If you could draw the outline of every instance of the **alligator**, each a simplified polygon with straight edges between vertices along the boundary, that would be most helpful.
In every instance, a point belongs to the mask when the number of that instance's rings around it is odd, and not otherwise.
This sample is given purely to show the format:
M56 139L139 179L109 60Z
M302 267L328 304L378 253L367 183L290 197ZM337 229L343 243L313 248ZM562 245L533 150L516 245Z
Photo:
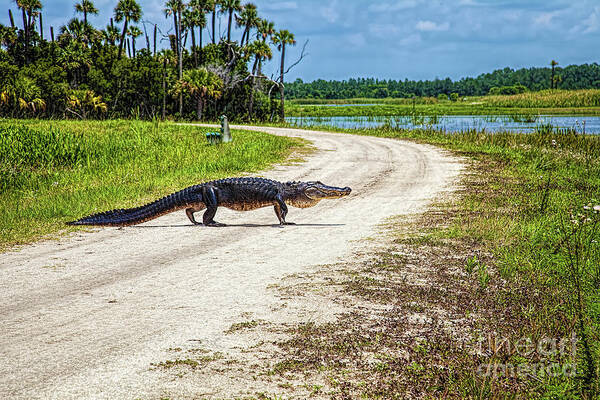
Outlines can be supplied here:
M66 224L74 225L128 226L142 223L181 209L185 209L186 215L193 224L217 227L226 225L214 220L217 208L221 206L240 211L247 211L273 205L281 226L294 224L285 220L288 210L286 203L299 208L305 208L315 206L321 199L343 197L351 193L350 187L338 187L328 186L318 181L301 182L297 181L283 182L262 178L242 177L216 180L188 187L155 201L139 207L126 209L116 209L88 216ZM194 213L206 209L200 224L194 217Z

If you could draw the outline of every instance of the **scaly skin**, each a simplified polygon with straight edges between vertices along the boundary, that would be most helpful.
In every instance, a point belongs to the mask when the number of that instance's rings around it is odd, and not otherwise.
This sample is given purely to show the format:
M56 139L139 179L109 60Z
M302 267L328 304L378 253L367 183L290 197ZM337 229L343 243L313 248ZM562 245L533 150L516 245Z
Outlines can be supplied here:
M218 208L220 206L239 211L247 211L272 205L281 225L293 224L285 221L288 210L286 203L299 208L312 207L325 198L337 198L348 195L352 190L348 187L343 188L327 186L318 181L304 182L288 182L284 183L262 178L229 178L207 182L186 188L141 207L126 209L117 209L97 214L91 215L69 223L69 225L86 225L125 226L138 224L184 208L186 213L192 223L200 225L194 218L194 213L206 209L203 215L203 226L225 226L213 220Z

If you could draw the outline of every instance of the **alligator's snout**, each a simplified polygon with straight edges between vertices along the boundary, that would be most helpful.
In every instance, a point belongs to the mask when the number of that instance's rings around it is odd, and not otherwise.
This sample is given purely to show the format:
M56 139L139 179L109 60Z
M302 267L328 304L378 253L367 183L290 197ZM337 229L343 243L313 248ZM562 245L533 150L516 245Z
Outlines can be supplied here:
M351 189L350 187L343 187L345 188L341 188L334 193L336 193L340 196L345 196L350 194L352 190Z
M344 187L342 188L332 188L332 189L328 191L328 195L332 197L342 197L350 194L351 192L352 191L350 187Z

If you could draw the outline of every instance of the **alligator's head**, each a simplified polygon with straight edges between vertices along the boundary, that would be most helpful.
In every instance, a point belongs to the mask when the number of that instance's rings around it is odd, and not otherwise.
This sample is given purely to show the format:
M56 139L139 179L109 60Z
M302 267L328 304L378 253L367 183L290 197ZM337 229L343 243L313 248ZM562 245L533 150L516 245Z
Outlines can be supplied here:
M310 181L308 182L288 182L285 184L286 188L286 193L285 200L294 207L305 208L316 205L320 200L330 198L338 198L351 194L351 188L347 187L342 188L326 185L318 181Z

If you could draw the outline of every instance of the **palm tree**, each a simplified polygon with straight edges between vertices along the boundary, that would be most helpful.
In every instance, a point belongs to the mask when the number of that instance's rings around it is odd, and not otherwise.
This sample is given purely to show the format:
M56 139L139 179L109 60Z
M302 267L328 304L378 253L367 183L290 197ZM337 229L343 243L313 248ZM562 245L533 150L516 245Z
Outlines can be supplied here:
M189 8L184 11L184 28L191 30L192 46L192 51L194 59L195 67L199 66L198 65L198 60L196 48L196 43L194 27L199 27L200 37L199 35L200 50L202 47L202 30L206 25L206 19L204 14L203 3L199 0L192 0L189 4Z
M4 46L8 49L12 47L16 43L18 38L17 31L16 27L13 28L0 24L0 45Z
M87 16L89 14L98 14L98 10L95 6L91 0L82 0L81 3L76 3L75 6L75 11L81 13L83 13L84 17L84 21L86 25L88 23Z
M552 60L550 66L551 64L551 74L550 87L551 89L555 89L557 86L557 81L555 78L555 67L560 63L556 62L558 61Z
M81 80L81 77L84 73L92 64L91 55L91 51L78 40L70 40L68 34L61 34L62 40L66 37L66 42L62 43L59 48L58 57L58 64L66 70L71 86L76 88Z
M135 57L136 51L135 42L137 37L141 36L142 35L142 31L136 26L129 26L127 34L131 37L132 41L132 47L133 57Z
M22 75L18 75L12 83L8 83L4 87L0 88L0 105L3 104L13 108L13 115L15 110L19 109L20 110L36 112L45 110L46 106L46 102L41 96L41 91L39 87L37 87L32 79Z
M215 74L209 71L205 68L186 70L183 76L183 78L177 81L172 91L173 96L181 96L185 93L195 98L197 109L197 119L201 121L202 115L202 111L204 107L204 102L206 98L213 98L217 99L221 96L224 84L222 80Z
M273 44L277 45L278 50L281 51L280 75L279 82L279 86L281 101L281 105L280 116L282 121L286 120L285 119L284 103L285 99L284 90L284 69L285 53L286 45L295 45L296 43L294 35L287 30L280 30L273 35L272 42Z
M88 44L91 40L91 36L90 34L93 29L89 24L86 24L82 21L76 18L72 18L67 25L61 26L60 30L59 41L66 42L74 41L83 44Z
M249 52L255 55L255 61L252 70L251 91L250 95L249 108L249 118L252 119L253 115L254 91L256 71L259 65L263 59L272 59L272 53L271 49L267 43L261 40L257 40L248 46Z
M212 43L214 44L216 43L215 36L216 16L216 12L217 0L206 0L206 5L205 3L206 8L205 11L208 12L212 12Z
M259 19L256 26L257 28L256 38L266 44L267 38L270 38L275 32L274 23L265 19ZM262 72L262 59L259 59L257 73L259 76Z
M274 28L274 23L265 19L259 19L256 26L257 28L257 39L262 38L263 41L266 41L267 38L273 35L275 31Z
M105 41L106 43L112 45L113 47L118 39L119 39L120 33L118 29L112 25L106 25L106 29L102 31L102 37Z
M174 19L174 23L176 32L176 47L178 62L178 74L179 80L181 80L183 71L182 62L182 45L181 47L182 37L181 39L182 34L181 25L182 11L184 7L182 0L168 0L166 4L165 12L165 16L173 15ZM181 117L183 110L183 98L180 93L179 102L179 113Z
M23 16L23 20L25 39L25 48L26 52L25 57L28 58L29 50L29 46L31 38L31 29L35 30L35 20L40 13L42 6L40 0L15 0L18 7L22 10Z
M238 27L245 26L244 31L240 42L240 46L244 46L244 40L246 40L246 45L248 45L250 36L250 30L257 25L260 20L258 16L257 9L256 5L252 3L248 3L243 6L243 9L239 15L240 16L236 15L236 24Z
M177 45L179 45L180 37L179 39L180 34L177 21L178 11L182 6L182 0L168 0L165 4L164 13L166 18L173 16L174 30L175 28Z
M141 8L138 3L134 0L120 0L114 10L115 14L115 20L118 22L124 21L124 25L120 40L118 58L120 59L122 55L123 46L128 25L130 21L139 22L142 14Z
M231 27L232 23L233 13L237 11L238 12L242 10L241 4L241 0L219 0L220 10L221 13L228 13L228 18L227 41L230 42L231 40Z

